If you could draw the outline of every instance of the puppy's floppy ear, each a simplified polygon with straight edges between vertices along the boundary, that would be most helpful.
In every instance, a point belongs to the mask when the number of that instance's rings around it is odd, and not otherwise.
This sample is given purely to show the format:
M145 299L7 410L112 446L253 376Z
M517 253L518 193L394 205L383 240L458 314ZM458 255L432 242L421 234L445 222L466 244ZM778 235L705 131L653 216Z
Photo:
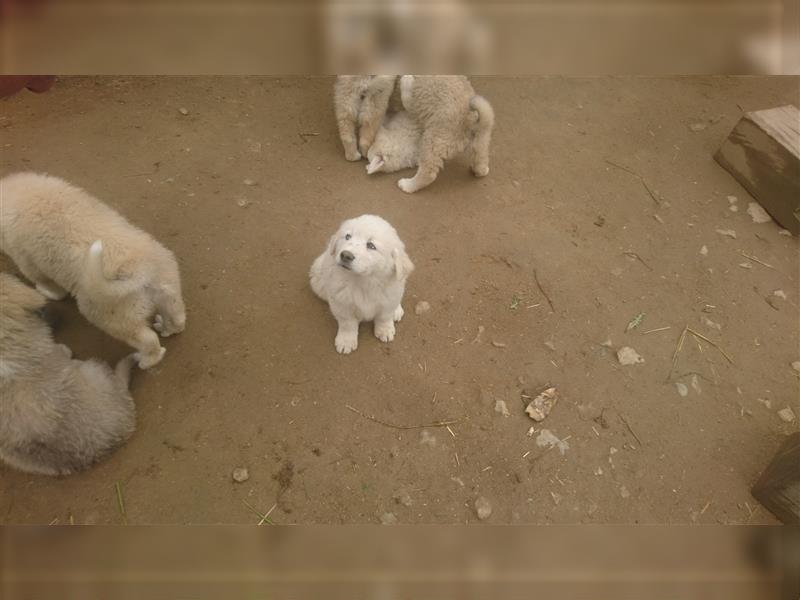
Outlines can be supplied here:
M398 280L404 280L410 275L414 268L414 265L407 254L404 248L400 247L401 248L395 248L392 252L392 257L394 258L395 268L395 273Z
M335 257L335 253L336 243L338 235L338 231L336 234L332 235L329 241L327 248L327 252L329 253L331 257Z

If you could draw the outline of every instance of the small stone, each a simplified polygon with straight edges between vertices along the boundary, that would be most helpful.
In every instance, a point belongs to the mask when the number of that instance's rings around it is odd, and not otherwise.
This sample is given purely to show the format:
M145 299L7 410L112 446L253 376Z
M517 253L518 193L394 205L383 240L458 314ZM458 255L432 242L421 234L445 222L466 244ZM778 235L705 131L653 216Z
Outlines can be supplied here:
M240 483L246 482L249 478L249 473L247 468L241 467L236 467L232 473L232 477L235 482Z
M431 305L426 301L421 301L416 304L414 311L416 315L420 315L426 313L431 309Z
M397 516L393 513L388 512L384 513L380 516L380 521L382 525L393 525L397 523Z
M736 205L730 205L729 208L730 211L733 212L738 212L738 206Z
M708 254L708 249L706 245L703 245L700 250L699 253L703 256L707 256Z
M558 447L561 454L564 455L569 448L569 443L565 440L560 439L549 430L543 428L537 437L536 442L538 447L550 447L548 448Z
M407 492L403 491L404 492L398 492L394 495L394 499L396 503L400 504L406 507L411 507L413 504L413 500Z
M506 348L507 346L507 344L502 342L494 341L494 340L491 342L492 346L493 346L497 348Z
M613 343L611 339L610 338L601 343L601 346L605 347L610 348L613 346Z
M426 430L422 430L420 437L420 445L426 445L431 447L435 447L437 445L437 441L436 437L431 434Z
M549 341L544 342L544 345L548 348L553 351L557 350L553 341L547 340Z
M735 239L737 238L735 230L729 229L725 230L721 229L717 229L715 230L718 234Z
M492 508L491 504L487 498L481 496L476 499L474 504L476 513L480 520L486 520L491 516L492 512Z
M620 486L620 494L622 498L626 499L630 497L631 495L629 491L625 485Z
M249 206L250 202L249 200L243 198L236 200L237 205L242 208Z
M186 108L182 107L178 109L178 111L180 114L185 116L189 114L189 112Z
M727 199L730 204L735 204L737 201L738 203L738 198L736 196L732 195L728 195L727 198Z
M551 387L546 389L530 401L525 411L535 422L540 422L548 416L558 400L558 394L555 387ZM523 398L531 396L523 392Z
M794 361L791 366L796 372L800 373L800 360L796 361Z
M708 127L708 123L706 122L696 122L689 125L689 129L693 132L699 132L704 130Z
M761 398L757 398L757 401L764 405L767 409L771 409L772 408L772 404L770 400L768 399Z
M792 233L789 231L785 229L780 229L779 231L779 235L790 237L792 236Z
M780 419L787 423L793 423L796 419L794 412L790 407L785 407L787 408L782 409L777 413Z
M786 301L787 297L786 293L782 290L778 289L778 290L773 291L773 295Z
M617 356L618 360L621 365L632 365L644 363L645 361L632 347L621 347L617 352Z
M772 219L769 214L765 211L761 205L756 202L750 202L748 205L747 212L751 217L754 223L760 224L765 223L772 221Z
M510 413L504 400L496 400L494 410L498 413L505 417L509 417Z
M602 467L597 467L594 472L595 476L599 476L603 475L603 471Z
M675 385L678 392L680 396L685 397L688 395L688 387L684 384L680 382L676 382Z
M243 184L247 186L253 186L257 185L257 182L249 178L247 178L243 180Z

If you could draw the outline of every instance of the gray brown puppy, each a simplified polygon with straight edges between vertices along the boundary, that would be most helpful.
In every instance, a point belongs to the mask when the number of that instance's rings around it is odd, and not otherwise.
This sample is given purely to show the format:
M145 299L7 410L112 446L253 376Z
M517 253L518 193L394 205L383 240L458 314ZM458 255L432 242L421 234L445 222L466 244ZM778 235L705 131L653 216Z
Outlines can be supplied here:
M85 469L126 441L135 428L135 409L128 387L131 368L135 363L133 355L121 359L114 372L104 363L94 360L80 361L71 358L71 351L65 346L55 343L49 327L42 318L41 312L46 303L46 298L11 275L2 273L0 277L0 459L22 471L50 475L65 475Z

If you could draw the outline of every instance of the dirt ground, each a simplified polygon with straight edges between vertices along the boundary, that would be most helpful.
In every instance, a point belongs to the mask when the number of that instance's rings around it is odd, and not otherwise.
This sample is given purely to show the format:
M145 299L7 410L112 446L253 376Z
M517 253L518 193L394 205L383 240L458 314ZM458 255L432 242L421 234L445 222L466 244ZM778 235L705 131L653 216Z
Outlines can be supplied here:
M751 198L711 157L743 112L797 101L798 78L707 78L476 79L475 87L492 101L498 116L489 177L473 179L465 157L452 160L434 186L409 197L395 187L399 175L366 176L364 165L345 162L332 117L331 78L63 78L46 94L21 93L0 103L0 175L19 170L48 171L86 188L175 250L181 265L189 320L185 333L167 340L163 363L133 377L139 427L129 443L89 472L65 478L32 477L0 466L0 520L4 523L254 523L267 510L273 523L475 523L475 499L482 495L492 506L490 523L776 523L748 490L793 425L776 415L786 405L798 411L798 380L790 364L800 359L798 242L773 223L755 224L746 211ZM392 344L381 344L364 324L356 353L342 357L334 351L335 320L308 287L307 270L341 220L367 212L381 214L399 230L416 265L404 299L406 315ZM64 319L57 335L81 358L96 356L114 362L129 350L88 325L69 300L58 305ZM524 412L523 392L537 391L555 385L561 398L545 422L535 424ZM671 371L678 338L686 324L719 346L688 336ZM615 351L630 345L646 362L621 367ZM565 442L561 448L537 445L543 428ZM249 481L233 483L232 469L247 467ZM417 316L413 307L424 299L432 310ZM644 314L640 326L626 333L630 320ZM508 417L495 411L497 400L506 402ZM448 428L427 425L444 420L458 421ZM14 270L11 261L0 256L0 268ZM736 240L715 232L735 229Z

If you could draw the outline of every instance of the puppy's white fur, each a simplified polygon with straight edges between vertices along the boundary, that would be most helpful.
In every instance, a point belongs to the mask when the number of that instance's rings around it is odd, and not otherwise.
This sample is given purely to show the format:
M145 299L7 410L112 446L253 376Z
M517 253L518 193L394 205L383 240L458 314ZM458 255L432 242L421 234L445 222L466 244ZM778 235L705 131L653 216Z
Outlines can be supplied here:
M363 215L342 223L339 229L330 239L326 249L313 263L310 270L310 282L313 291L328 304L339 325L334 345L339 353L347 354L355 350L358 344L358 329L360 321L374 321L374 335L383 342L393 341L395 334L395 322L400 321L404 313L401 304L406 281L414 267L395 229L382 218L372 215Z
M337 77L334 87L334 109L341 142L344 148L346 160L355 161L367 155L368 150L373 143L383 119L390 105L400 108L399 92L395 94L396 75L386 75L364 76L358 75L342 75Z
M471 169L476 176L486 176L489 171L489 150L494 121L494 111L486 99L476 94L468 79L463 76L419 76L405 75L400 78L399 87L403 106L422 131L419 147L418 170L413 178L400 179L397 184L403 192L412 193L429 185L435 180L445 161L469 147L471 151Z
M366 168L368 174L383 172L389 173L408 168L416 167L418 163L421 130L411 116L405 110L386 117L377 134L374 142L368 151L367 156L369 163Z
M22 272L47 298L60 299L69 293L75 296L80 311L91 322L111 335L137 349L140 367L147 368L159 362L165 353L155 330L166 336L183 331L186 317L177 262L173 254L148 234L127 222L122 216L86 192L58 178L34 173L19 173L0 179L0 249L12 258Z
M51 475L64 475L85 469L124 442L135 429L134 404L128 390L130 371L135 361L132 355L122 360L113 372L107 365L95 360L81 361L72 359L68 348L53 341L50 329L41 316L46 300L42 295L13 276L2 273L0 277L0 459L21 471Z

